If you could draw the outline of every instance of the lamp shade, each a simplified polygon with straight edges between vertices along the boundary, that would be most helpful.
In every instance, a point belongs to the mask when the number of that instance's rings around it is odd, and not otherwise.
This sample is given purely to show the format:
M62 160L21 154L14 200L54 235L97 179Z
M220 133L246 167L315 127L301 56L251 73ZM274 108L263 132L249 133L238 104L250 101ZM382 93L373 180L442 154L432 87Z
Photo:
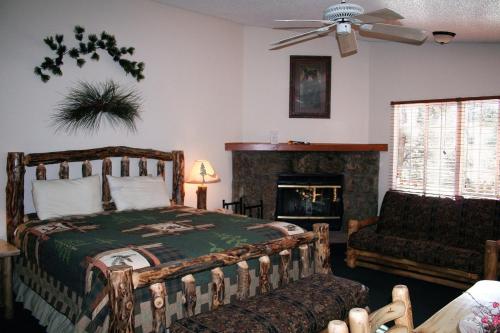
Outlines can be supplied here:
M196 160L194 163L187 181L185 183L198 184L202 184L219 182L220 180L214 169L209 161L205 160Z

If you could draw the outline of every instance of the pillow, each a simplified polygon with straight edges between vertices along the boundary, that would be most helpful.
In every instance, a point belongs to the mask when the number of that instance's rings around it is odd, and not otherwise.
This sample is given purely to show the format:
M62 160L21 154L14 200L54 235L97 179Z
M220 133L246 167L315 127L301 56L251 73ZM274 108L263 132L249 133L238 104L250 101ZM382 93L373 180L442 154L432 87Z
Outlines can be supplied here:
M32 187L33 202L39 219L44 220L52 218L72 215L93 214L103 211L101 200L101 187L99 175L76 179L40 180L33 180Z
M107 175L111 196L116 205L117 211L120 211L134 209L145 209L163 207L169 206L170 202L165 183L161 176L155 177L149 176L127 177L115 177Z

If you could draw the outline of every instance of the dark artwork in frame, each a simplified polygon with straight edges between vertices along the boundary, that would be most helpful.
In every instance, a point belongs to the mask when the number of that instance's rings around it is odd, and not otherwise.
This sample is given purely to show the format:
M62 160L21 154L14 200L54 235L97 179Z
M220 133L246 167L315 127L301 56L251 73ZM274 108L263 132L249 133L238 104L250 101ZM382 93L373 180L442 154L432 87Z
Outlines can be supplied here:
M330 118L331 71L331 56L290 56L290 90L289 113L289 118Z

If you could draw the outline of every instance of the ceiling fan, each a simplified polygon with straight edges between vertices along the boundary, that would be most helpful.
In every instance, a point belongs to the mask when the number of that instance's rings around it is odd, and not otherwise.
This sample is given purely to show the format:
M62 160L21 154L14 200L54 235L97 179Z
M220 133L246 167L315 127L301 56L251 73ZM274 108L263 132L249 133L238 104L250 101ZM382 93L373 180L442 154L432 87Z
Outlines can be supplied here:
M393 21L403 19L401 15L388 8L385 8L365 13L363 7L352 3L346 3L346 0L342 0L340 4L333 5L324 10L323 19L317 20L297 20L293 19L287 20L274 20L278 22L301 23L309 24L313 23L322 25L322 27L274 42L271 49L277 49L319 37L323 37L336 30L336 36L338 43L340 52L342 56L348 56L357 53L357 43L355 30L362 32L364 36L369 37L419 45L423 43L427 38L427 34L423 30L385 23L383 22Z

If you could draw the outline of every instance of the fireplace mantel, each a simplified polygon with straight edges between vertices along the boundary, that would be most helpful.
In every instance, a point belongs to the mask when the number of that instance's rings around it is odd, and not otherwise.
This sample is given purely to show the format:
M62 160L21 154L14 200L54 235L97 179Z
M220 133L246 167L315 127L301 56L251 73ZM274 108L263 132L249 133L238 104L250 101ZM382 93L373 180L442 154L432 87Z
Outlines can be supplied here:
M339 143L319 143L299 144L277 143L279 144L248 142L231 142L229 143L225 143L225 151L278 151L291 152L295 151L306 152L355 152L388 151L388 144L361 144Z

